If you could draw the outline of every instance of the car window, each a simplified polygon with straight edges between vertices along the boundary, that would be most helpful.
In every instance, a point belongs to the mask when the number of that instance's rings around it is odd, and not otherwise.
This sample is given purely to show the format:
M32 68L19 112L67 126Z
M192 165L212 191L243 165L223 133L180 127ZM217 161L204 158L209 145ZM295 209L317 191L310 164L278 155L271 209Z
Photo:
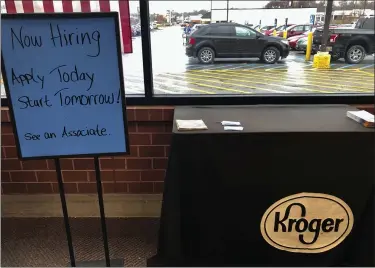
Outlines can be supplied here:
M302 25L298 26L297 26L292 29L294 31L304 31L304 26Z
M374 18L367 18L363 24L362 28L365 29L374 29Z
M235 27L236 36L239 37L248 37L255 38L256 34L255 32L247 28L241 27Z
M209 35L210 31L209 33L209 27L200 27L200 28L194 31L193 34L194 35L196 36L201 35L199 36Z
M233 26L220 25L220 26L215 27L211 27L209 33L210 35L217 36L233 36Z

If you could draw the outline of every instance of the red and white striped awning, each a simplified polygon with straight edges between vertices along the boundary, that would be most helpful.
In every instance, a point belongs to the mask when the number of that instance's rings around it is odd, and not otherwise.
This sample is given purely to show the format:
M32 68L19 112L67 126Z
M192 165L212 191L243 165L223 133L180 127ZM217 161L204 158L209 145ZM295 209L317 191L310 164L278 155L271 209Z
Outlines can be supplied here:
M37 13L82 12L102 12L117 11L119 15L121 37L121 44L123 53L132 53L132 38L130 21L129 0L119 0L115 1L111 0L42 0L35 1L29 0L5 0L5 6L2 5L1 13Z

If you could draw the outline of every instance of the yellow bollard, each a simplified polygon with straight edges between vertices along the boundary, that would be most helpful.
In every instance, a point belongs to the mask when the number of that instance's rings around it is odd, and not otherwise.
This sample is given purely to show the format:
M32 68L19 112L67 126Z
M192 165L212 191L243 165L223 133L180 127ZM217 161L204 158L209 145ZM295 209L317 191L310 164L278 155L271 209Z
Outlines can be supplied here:
M277 31L275 29L273 32L273 36L277 36Z
M314 33L310 32L308 34L307 44L306 51L306 56L305 60L308 61L310 61L311 54L312 48L313 34Z
M283 38L287 39L287 31L284 31L283 34Z

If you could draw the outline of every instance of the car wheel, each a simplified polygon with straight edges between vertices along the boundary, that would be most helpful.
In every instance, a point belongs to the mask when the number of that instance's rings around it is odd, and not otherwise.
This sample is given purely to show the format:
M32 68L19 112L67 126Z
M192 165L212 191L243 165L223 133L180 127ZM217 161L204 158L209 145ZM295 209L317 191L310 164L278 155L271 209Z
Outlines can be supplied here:
M359 45L350 46L345 55L345 61L350 64L357 64L361 62L365 57L366 56L366 52L363 46Z
M262 56L262 61L268 64L274 64L280 57L280 50L275 47L268 47L263 51Z
M214 62L215 54L214 50L208 47L203 47L205 48L200 49L198 53L198 58L200 62L201 63L206 64L210 64Z

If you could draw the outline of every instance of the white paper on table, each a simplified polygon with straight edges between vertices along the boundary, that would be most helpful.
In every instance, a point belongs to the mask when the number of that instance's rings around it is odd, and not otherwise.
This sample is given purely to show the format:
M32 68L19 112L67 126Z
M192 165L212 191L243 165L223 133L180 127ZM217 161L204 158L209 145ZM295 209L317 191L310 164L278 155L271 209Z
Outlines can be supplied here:
M365 121L374 123L374 115L364 110L360 110L362 111L348 111L347 113L354 115L354 116L359 118Z
M176 120L176 122L178 130L203 130L208 129L203 120Z
M242 131L243 129L243 127L241 126L224 126L224 130L227 131Z
M241 126L241 123L236 121L223 121L220 123L224 126Z

